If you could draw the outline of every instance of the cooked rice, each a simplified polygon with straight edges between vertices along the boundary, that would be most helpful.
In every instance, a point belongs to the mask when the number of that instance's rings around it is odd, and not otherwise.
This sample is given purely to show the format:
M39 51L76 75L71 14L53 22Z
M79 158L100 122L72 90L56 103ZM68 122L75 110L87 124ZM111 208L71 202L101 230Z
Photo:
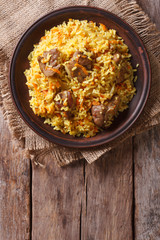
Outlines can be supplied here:
M118 112L122 112L128 108L128 104L135 94L136 90L133 83L135 79L134 75L134 71L131 65L130 60L131 55L129 54L127 45L124 43L123 39L116 34L116 30L112 29L108 29L102 24L97 25L93 22L74 20L70 19L67 24L66 22L45 32L45 36L43 36L38 44L34 45L34 50L29 54L30 68L25 71L25 75L27 79L27 85L29 89L30 101L30 105L34 113L39 116L45 118L44 123L49 124L56 130L60 130L64 134L69 133L70 135L77 136L91 137L103 129L95 125L91 112L92 105L99 105L110 99L117 93L120 97L120 103L118 107ZM42 56L44 51L48 51L57 47L61 54L60 56L60 60L63 66L70 60L74 52L79 50L92 59L93 53L96 57L96 60L92 69L82 83L78 82L77 78L70 79L64 68L62 67L60 76L46 77L41 71L37 59L38 56ZM76 103L72 113L75 116L70 119L62 117L61 110L55 109L55 101L57 101L58 95L56 95L58 91L62 91L68 89L72 91ZM118 83L115 81L122 67L128 68L124 82ZM116 64L113 60L113 54L115 48L121 55L121 60L119 64ZM63 107L63 111L67 111L69 107ZM107 123L109 125L114 121L112 120ZM46 58L50 58L49 54Z

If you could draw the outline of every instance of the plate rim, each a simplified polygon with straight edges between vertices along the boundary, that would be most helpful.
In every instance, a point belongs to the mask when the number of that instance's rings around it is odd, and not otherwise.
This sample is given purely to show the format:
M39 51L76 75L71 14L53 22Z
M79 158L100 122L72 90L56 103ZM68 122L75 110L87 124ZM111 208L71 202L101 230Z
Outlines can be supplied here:
M50 142L63 146L71 148L83 149L97 147L101 146L107 143L111 142L125 133L137 120L143 111L149 96L151 85L151 66L148 54L145 46L143 42L137 32L124 20L120 17L113 13L107 10L102 9L97 7L94 7L79 5L75 6L71 6L57 9L50 12L44 15L35 21L22 35L15 47L12 55L9 67L9 86L12 98L13 101L20 116L27 125L37 134ZM110 15L114 18L115 18L125 25L125 26L129 28L130 32L131 33L138 39L140 43L143 48L145 56L145 59L147 63L147 85L143 102L141 102L141 107L136 111L138 111L136 115L127 122L122 128L121 127L119 132L112 136L106 139L101 142L100 140L96 140L90 144L90 141L86 142L84 146L83 142L85 141L78 142L74 140L70 139L63 139L59 137L51 135L47 133L45 133L49 136L44 135L45 131L40 129L35 123L31 123L35 125L34 127L30 124L25 115L27 115L24 110L20 107L19 108L20 103L18 102L18 98L16 94L16 89L14 85L13 76L12 76L14 71L13 67L18 51L18 50L21 46L21 45L29 33L36 28L36 25L41 23L41 21L45 21L45 17L47 19L51 17L57 13L58 14L62 14L62 11L71 10L73 9L78 11L81 10L86 10L99 11L102 13Z

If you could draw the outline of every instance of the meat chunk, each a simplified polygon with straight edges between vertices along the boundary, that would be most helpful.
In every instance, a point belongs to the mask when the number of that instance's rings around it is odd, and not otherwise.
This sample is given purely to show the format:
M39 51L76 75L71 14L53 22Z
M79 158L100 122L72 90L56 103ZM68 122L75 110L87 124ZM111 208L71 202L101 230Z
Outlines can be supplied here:
M61 92L56 95L56 99L58 96L59 100L57 101L56 102L56 103L58 106L60 108L64 106L65 107L69 107L70 109L72 108L74 104L72 103L74 103L73 98L71 92L66 90L66 91Z
M121 56L118 52L113 55L113 59L117 65L119 63L121 59Z
M123 66L120 71L116 79L116 83L120 83L124 81L125 79L124 75L128 73L127 69Z
M65 111L65 114L64 114L66 118L70 118L72 116L71 111L73 109L74 105L74 100L72 96L72 93L71 92L66 90L66 91L61 92L56 95L55 99L56 101L55 100L57 110L61 110L62 107L67 107L70 109L67 111L66 112L63 108L62 112L64 113Z
M106 107L103 105L100 105L96 106L92 106L91 112L92 114L94 123L99 127L103 127L104 123L104 118L106 110Z
M48 51L44 51L43 55L44 59L45 57L46 59L48 54L51 55L49 62L49 65L52 67L56 66L58 63L58 59L60 55L60 53L58 49L56 48L54 49L52 49Z
M72 96L72 93L71 92L66 90L66 91L61 92L56 95L55 99L57 98L59 99L55 102L56 104L57 109L61 110L62 107L68 107L69 109L68 111L62 110L62 112L64 116L64 117L68 118L68 119L72 117L71 109L72 110L74 106L74 100Z
M83 82L84 78L88 75L88 71L86 70L91 70L92 66L92 61L85 55L79 51L76 51L73 55L73 56L69 62L65 65L66 72L67 72L70 78L72 78L77 77L77 78L79 82Z
M73 59L75 59L77 63L81 65L87 69L87 70L91 70L92 66L92 61L87 57L89 56L84 55L82 52L78 51L76 51L73 55Z
M92 111L93 120L96 125L103 128L107 128L108 127L107 123L108 121L113 119L113 118L116 114L117 113L120 100L118 95L115 95L110 101L108 104L104 105L92 106L91 113Z
M87 70L81 65L77 64L73 61L71 61L65 65L66 72L67 72L69 77L72 78L77 77L77 79L79 82L83 82L84 79L88 74Z
M107 105L107 111L105 113L105 124L108 120L112 120L113 118L116 114L118 110L118 108L120 101L120 97L117 95L113 96L113 97Z
M56 48L54 49L52 49L48 51L44 51L43 54L43 58L42 56L38 56L37 60L38 60L41 71L43 72L45 76L50 77L54 76L57 72L59 75L60 71L59 73L60 64L58 64L58 60L60 53L58 49ZM52 56L48 59L50 60L47 61L46 62L48 54ZM48 62L48 63L49 66L46 65L47 63Z

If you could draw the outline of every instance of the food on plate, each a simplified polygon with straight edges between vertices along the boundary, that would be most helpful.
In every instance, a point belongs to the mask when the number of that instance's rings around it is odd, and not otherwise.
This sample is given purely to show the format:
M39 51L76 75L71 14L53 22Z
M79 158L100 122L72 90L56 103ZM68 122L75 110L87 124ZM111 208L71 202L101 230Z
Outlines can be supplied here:
M91 70L92 66L92 60L89 59L88 56L79 51L76 51L73 55L73 56L69 62L65 65L66 72L67 72L69 77L71 78L75 78L75 76L80 83L88 76L88 71L86 70Z
M108 128L114 121L118 114L128 108L129 104L136 92L134 85L136 78L134 75L135 70L132 66L130 61L131 55L127 46L122 38L116 34L116 30L107 28L103 23L97 24L91 21L84 20L82 21L71 19L45 32L45 35L40 40L38 44L34 45L34 49L29 55L30 68L25 70L25 74L30 97L30 105L35 114L44 118L44 123L49 124L56 130L75 136L91 137L97 134L98 132Z
M117 114L118 108L120 101L120 97L118 95L114 95L112 99L109 102L108 100L108 104L104 104L92 106L91 111L93 118L94 123L98 126L103 128L107 128L108 126L108 121L111 121L116 114Z
M58 71L60 67L60 64L58 64L58 58L60 53L58 49L56 48L54 49L52 49L48 51L44 51L42 56L38 56L38 58L37 58L41 72L47 77L51 77L55 75L57 73L61 73ZM50 56L49 60L48 61L47 57Z

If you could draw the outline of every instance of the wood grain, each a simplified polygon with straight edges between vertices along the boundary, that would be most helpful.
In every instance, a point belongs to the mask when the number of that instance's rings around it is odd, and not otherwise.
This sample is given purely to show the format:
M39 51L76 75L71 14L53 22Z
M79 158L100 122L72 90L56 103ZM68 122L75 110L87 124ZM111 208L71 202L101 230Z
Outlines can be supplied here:
M114 150L109 153L101 160L91 165L84 164L83 162L79 162L74 165L63 168L58 168L52 159L46 158L40 160L40 166L33 163L32 192L33 207L32 224L33 230L32 235L32 239L37 240L45 239L60 240L78 239L89 240L97 239L122 240L132 240L132 142L130 138L128 141L115 150Z
M135 138L134 150L135 168L135 237L136 240L156 240L160 239L160 126L159 126Z
M29 159L24 159L23 155L23 151L15 148L14 143L12 143L12 139L7 127L3 119L1 111L0 114L0 133L1 131L0 140L1 145L0 154L0 240L29 240L30 238L30 163Z
M83 162L78 162L74 167L74 165L63 168L58 167L55 162L52 158L45 157L44 159L39 159L41 165L36 165L33 163L32 191L32 198L33 202L32 207L33 211L32 218L32 239L37 240L70 240L79 239L80 231L80 221L83 192L84 181L83 172Z
M115 149L109 152L103 159L96 162L91 165L87 165L86 168L85 180L86 196L82 206L82 239L87 240L104 240L102 239L111 240L132 240L132 205L133 195L132 191L133 187L132 176L132 139L128 139L128 140Z
M135 137L134 142L134 156L135 166L134 175L135 181L134 179L135 203L135 240L160 240L160 136L160 126L154 128L147 132ZM138 0L138 2L156 24L157 27L160 31L160 17L159 19L160 11L160 0Z
M160 240L160 135L160 126L134 138L133 153L132 150L132 140L128 140L122 145L108 153L103 159L98 161L91 165L87 165L84 161L79 162L71 166L64 168L58 168L51 157L40 159L41 166L32 163L32 178L30 178L30 163L28 159L24 159L23 151L16 149L5 123L0 113L0 190L0 240L19 240L26 239L39 240L43 239L52 240L137 240ZM138 0L139 3L157 25L160 30L160 23L159 19L160 9L160 0ZM32 188L32 222L30 222L31 215L30 210L30 185ZM132 209L133 199L133 186L134 188L135 209ZM134 157L134 167L131 163Z

